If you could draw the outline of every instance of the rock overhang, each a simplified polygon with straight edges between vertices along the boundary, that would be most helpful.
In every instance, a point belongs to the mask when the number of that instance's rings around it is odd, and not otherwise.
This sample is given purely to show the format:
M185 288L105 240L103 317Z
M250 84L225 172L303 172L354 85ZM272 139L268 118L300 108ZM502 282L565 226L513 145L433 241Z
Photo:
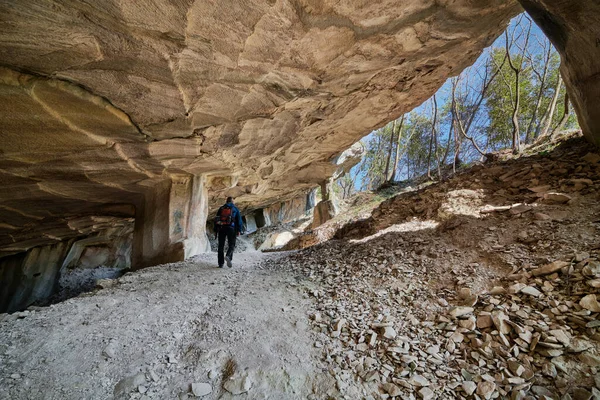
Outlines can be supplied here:
M0 101L4 110L1 117L0 165L3 189L0 195L0 246L15 246L16 237L50 237L44 227L60 219L67 228L69 219L99 215L120 216L109 210L122 203L135 209L136 217L142 219L157 186L182 174L202 176L207 198L203 206L213 210L227 194L235 196L242 208L253 209L303 194L336 172L335 157L370 131L408 111L429 97L450 76L455 75L474 61L480 52L502 32L508 21L522 9L515 1L448 2L387 0L382 2L284 1L231 1L215 2L191 1L174 4L164 1L81 3L4 3L0 6L5 23L0 36Z

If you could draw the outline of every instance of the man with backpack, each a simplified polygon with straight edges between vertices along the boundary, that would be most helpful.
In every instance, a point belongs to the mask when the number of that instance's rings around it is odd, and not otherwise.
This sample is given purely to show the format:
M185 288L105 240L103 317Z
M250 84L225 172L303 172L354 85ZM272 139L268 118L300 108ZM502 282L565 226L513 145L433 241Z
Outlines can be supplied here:
M215 221L215 232L218 238L218 262L219 268L222 268L225 260L227 263L228 267L232 268L232 260L237 236L243 233L243 223L240 211L237 208L234 204L232 197L228 197L225 204L219 208ZM226 238L228 242L228 249L226 254L224 257L224 248Z

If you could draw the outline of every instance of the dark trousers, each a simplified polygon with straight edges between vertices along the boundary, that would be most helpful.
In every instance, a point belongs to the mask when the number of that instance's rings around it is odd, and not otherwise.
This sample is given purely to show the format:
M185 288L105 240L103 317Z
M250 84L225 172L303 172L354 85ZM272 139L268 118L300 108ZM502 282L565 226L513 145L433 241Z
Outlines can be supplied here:
M235 228L231 227L221 227L218 232L218 265L223 267L224 261L224 251L225 241L227 238L228 244L227 256L229 259L233 259L233 255L236 242L236 233Z

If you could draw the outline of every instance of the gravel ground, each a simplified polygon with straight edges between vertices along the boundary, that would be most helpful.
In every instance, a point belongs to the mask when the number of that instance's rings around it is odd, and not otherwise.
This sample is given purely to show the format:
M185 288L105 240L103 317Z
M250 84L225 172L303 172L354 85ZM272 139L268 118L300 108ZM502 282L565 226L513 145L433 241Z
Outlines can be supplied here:
M227 398L304 399L315 391L322 399L332 385L320 371L305 310L309 301L298 290L293 279L284 273L268 272L256 267L258 261L266 257L273 260L280 256L249 252L236 255L233 268L217 269L215 253L199 256L189 261L159 266L124 275L112 287L83 295L52 306L5 316L0 326L0 399L107 399L111 398L168 399L194 397L192 391L210 390L205 399Z

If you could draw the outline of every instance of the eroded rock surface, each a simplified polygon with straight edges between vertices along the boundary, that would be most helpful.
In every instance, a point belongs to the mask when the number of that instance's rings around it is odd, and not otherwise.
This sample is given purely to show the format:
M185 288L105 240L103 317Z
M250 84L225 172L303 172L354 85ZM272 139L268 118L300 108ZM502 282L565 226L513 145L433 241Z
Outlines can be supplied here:
M252 210L300 197L337 171L336 157L359 138L424 101L446 80L473 62L485 46L490 44L521 7L514 1L501 0L440 2L387 0L382 2L288 0L272 1L156 1L86 3L41 1L34 3L0 2L0 103L3 110L0 120L0 256L14 255L34 248L87 237L96 229L92 217L135 219L132 265L136 267L179 260L209 248L204 225L208 213L230 194L241 208Z

